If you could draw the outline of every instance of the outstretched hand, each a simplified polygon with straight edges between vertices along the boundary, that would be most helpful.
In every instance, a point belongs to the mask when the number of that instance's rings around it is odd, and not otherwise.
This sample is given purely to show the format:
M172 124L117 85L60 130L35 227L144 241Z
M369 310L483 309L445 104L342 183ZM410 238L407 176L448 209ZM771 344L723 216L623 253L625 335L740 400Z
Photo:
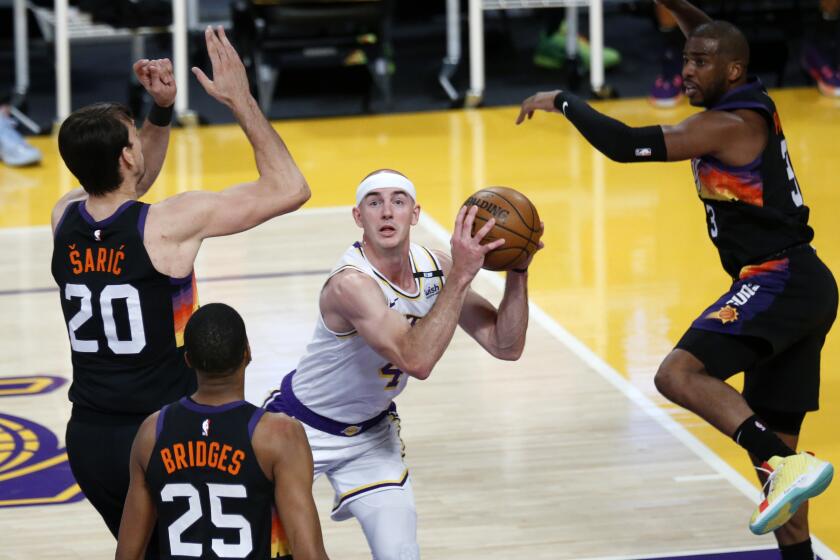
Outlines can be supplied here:
M486 254L504 244L505 239L498 239L486 244L480 244L483 239L495 225L494 218L488 221L472 236L472 229L476 214L478 210L478 206L462 206L456 218L455 225L451 241L451 254L453 262L450 276L457 277L460 273L465 281L471 282L483 265Z
M211 79L199 68L193 66L192 71L207 93L228 107L233 108L235 104L250 98L250 89L245 68L238 54L226 36L222 25L215 28L208 26L205 32L205 37L209 58L211 62L213 79Z
M561 90L556 90L548 92L539 92L531 96L524 100L521 106L520 112L516 120L516 124L519 125L527 119L531 119L536 110L542 110L548 112L559 112L554 104L554 99Z
M176 97L177 89L174 77L172 62L167 58L154 60L142 59L134 63L133 68L135 74L140 83L152 98L156 105L163 107L169 107L173 105Z

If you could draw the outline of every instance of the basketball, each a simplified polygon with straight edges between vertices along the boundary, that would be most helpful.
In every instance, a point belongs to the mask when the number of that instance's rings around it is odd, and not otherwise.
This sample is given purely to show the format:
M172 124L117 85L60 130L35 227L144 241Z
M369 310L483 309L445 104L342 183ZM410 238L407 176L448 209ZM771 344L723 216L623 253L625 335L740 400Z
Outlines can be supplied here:
M541 223L537 210L527 197L515 190L507 187L496 186L483 189L470 196L465 202L465 206L479 206L472 229L473 236L490 219L495 218L495 225L482 240L482 245L500 238L506 239L504 245L488 253L485 258L483 268L494 271L507 270L524 267L527 260L537 249L542 233Z

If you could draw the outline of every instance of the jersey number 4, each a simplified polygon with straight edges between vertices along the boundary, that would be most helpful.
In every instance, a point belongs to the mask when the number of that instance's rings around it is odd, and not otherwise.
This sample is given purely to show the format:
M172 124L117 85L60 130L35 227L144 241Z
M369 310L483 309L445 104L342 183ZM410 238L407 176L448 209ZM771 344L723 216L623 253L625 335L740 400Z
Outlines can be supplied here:
M253 543L251 525L244 516L236 514L226 514L222 512L222 498L232 498L247 499L247 490L244 485L218 484L207 483L210 508L210 518L213 525L218 528L239 530L239 542L231 544L220 538L211 538L210 547L217 557L224 558L246 558L253 550ZM175 498L187 498L189 509L168 527L168 534L172 556L205 557L202 543L182 542L182 534L203 516L199 491L194 485L185 483L171 483L164 486L161 491L162 502L173 502Z
M107 285L99 295L99 307L102 323L108 346L115 354L137 354L146 346L146 340L138 290L129 284ZM92 302L93 294L87 286L82 284L66 284L65 289L64 299L81 298L81 305L79 311L68 321L68 331L72 350L77 352L94 353L99 351L99 342L95 340L85 340L77 338L76 331L85 323L93 317ZM127 306L130 337L127 341L119 339L113 312L113 300L124 299Z

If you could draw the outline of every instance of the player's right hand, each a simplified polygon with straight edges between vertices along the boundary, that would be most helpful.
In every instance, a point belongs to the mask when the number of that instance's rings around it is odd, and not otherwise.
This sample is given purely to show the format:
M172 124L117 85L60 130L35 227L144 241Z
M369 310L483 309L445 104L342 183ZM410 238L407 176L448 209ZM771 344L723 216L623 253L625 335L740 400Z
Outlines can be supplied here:
M250 97L250 90L244 65L236 51L226 36L222 25L215 28L208 26L205 32L205 36L208 53L212 68L212 80L199 68L193 66L192 71L207 93L222 103L231 108L236 104L246 100Z
M175 82L172 64L168 58L154 60L142 59L134 63L133 68L135 74L138 80L144 88L150 95L157 106L164 107L169 107L174 104L177 88Z
M485 255L489 252L503 245L505 239L498 239L486 244L481 244L482 240L495 225L495 220L491 219L487 222L472 236L472 230L475 217L478 210L478 206L462 206L455 220L455 225L451 241L451 254L453 263L448 278L459 278L468 284L483 266Z
M545 92L538 92L524 100L521 105L520 112L516 120L517 125L521 124L527 119L531 119L535 111L540 110L548 112L559 112L554 105L554 101L560 90Z

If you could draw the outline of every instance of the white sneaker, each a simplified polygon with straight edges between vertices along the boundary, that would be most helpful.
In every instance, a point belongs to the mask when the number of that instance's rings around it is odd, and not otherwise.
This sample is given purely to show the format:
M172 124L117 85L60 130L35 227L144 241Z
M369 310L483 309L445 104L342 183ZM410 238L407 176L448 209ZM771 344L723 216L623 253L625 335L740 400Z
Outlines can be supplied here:
M11 118L0 112L0 160L10 166L16 167L31 165L41 162L42 157L41 151L27 143L26 141L15 128L15 123Z

